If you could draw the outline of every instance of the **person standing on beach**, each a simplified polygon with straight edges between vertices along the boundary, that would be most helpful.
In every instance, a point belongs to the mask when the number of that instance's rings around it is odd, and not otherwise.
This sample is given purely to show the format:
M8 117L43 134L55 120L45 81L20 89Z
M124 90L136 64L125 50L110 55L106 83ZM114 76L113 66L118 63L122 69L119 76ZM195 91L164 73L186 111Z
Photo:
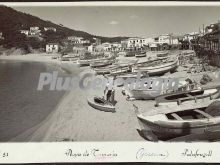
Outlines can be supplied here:
M106 100L112 103L114 102L114 88L113 90L114 82L114 81L116 77L115 75L113 79L113 84L111 85L109 81L108 77L107 77L103 75L108 81L106 85L106 87L104 91L104 96Z

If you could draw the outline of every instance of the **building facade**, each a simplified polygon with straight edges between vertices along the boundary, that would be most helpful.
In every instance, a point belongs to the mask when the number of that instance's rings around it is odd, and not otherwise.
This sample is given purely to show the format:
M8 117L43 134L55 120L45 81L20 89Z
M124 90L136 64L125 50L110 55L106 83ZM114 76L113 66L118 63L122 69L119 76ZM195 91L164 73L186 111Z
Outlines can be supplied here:
M39 27L30 27L30 35L33 36L38 36L42 34L40 33L41 31Z
M128 45L128 40L126 39L127 40L122 40L121 42L121 46L124 51L127 47Z
M145 38L143 45L149 46L150 44L155 42L155 39L153 38Z
M101 39L97 38L93 38L95 41L96 46L97 45L101 45Z
M86 46L79 45L75 45L74 47L73 45L73 53L76 54L80 55L80 56L85 54L86 51L87 53L88 48L84 47Z
M161 44L167 43L165 44L171 45L171 34L163 34L165 35L160 35L158 38L158 42Z
M220 23L214 23L216 24L211 24L205 27L205 35L198 38L196 43L195 44L195 48L196 54L204 59L212 65L220 67Z
M58 53L59 51L59 44L57 43L48 43L46 46L46 53Z
M3 40L4 39L3 34L4 33L0 32L0 40Z
M51 31L56 32L56 28L52 27L44 27L44 31Z
M39 27L30 27L29 30L20 30L20 33L24 34L29 37L40 36L41 35L41 31Z
M90 40L86 40L82 37L70 36L66 39L69 41L74 44L89 44L90 42Z
M134 38L130 38L128 39L128 43L127 47L130 48L135 48L133 47L139 48L144 46L145 44L145 38L142 38L136 37Z
M25 34L27 37L30 33L30 31L28 30L20 30L21 35L22 34Z

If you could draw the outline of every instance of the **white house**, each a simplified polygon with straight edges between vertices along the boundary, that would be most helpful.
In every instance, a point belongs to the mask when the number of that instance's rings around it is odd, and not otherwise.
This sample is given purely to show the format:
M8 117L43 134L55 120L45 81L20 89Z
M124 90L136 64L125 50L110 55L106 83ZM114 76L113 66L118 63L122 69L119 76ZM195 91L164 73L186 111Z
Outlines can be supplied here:
M171 45L179 45L180 43L179 42L179 38L175 36L172 36L171 39Z
M44 31L51 31L56 32L56 28L52 27L44 27Z
M90 40L82 40L81 43L84 44L89 44L90 42Z
M170 45L171 45L171 35L169 34L162 34L164 35L160 35L159 38L158 42L161 44L166 43Z
M143 47L141 46L145 45L145 39L144 38L136 37L134 38L130 38L128 39L128 43L127 47Z
M87 52L88 49L85 47L81 45L76 45L74 46L73 47L73 53L75 53L81 55L82 55L86 52Z
M153 38L145 38L144 41L143 45L150 45L150 44L155 42L155 39Z
M122 49L122 44L117 42L115 42L111 44L111 51L121 51Z
M104 51L110 51L112 47L112 45L110 43L106 42L101 44L103 47Z
M149 43L149 48L150 46L151 51L156 51L158 48L158 44L160 43L156 42L151 42L153 43Z
M82 44L84 39L83 38L83 37L69 36L67 39L73 43L76 44Z
M37 31L41 29L38 27L30 27L30 31Z
M29 30L20 30L20 33L25 34L27 37L30 33L30 31Z
M95 51L95 47L92 43L89 47L88 45L88 51L90 52L94 52Z
M126 49L128 45L128 40L126 39L127 40L123 40L121 41L121 45L122 49Z
M33 36L40 35L41 30L40 29L39 27L30 27L30 35Z
M184 40L191 42L192 39L195 39L199 36L199 32L192 32L184 35Z
M46 46L46 53L58 53L59 49L59 44L57 43L48 43Z
M95 40L95 44L98 45L102 44L101 43L101 39L97 38L92 38Z
M4 39L3 34L4 33L0 32L0 39Z

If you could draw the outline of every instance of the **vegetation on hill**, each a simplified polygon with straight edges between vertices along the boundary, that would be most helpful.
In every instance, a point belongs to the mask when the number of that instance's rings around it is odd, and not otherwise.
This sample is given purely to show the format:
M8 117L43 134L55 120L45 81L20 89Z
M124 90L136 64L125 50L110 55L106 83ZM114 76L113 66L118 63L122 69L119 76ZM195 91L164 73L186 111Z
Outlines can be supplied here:
M41 48L45 48L45 44L49 42L57 42L61 44L62 44L62 40L69 36L75 36L82 37L93 42L93 38L99 38L104 42L117 42L127 38L128 37L105 37L92 35L86 32L74 30L63 26L52 23L53 22L43 20L35 16L17 11L9 7L4 6L0 6L0 30L3 34L4 40L0 40L0 45L2 45L6 48L21 48L25 50L29 51L30 48L36 49ZM39 27L43 34L39 37L28 37L24 34L20 34L20 30L29 30L30 27L34 27L35 26ZM43 31L44 27L52 27L56 28L57 32L47 31Z

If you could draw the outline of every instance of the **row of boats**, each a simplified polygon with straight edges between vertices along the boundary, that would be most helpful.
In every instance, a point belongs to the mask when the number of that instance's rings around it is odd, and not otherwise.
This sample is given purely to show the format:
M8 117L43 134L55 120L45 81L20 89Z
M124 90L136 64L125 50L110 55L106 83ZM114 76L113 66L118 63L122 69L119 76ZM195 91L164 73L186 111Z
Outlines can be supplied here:
M181 80L178 85L178 89L168 91L164 88L155 94L155 90L151 88L147 89L123 89L122 93L127 96L127 100L155 100L155 105L149 111L142 113L141 107L133 104L136 116L140 126L138 129L139 134L146 139L153 141L162 140L178 141L195 140L215 140L220 137L220 92L220 86L204 87L195 86L191 88L189 82L185 80ZM175 71L179 65L178 58L169 58L164 53L160 53L157 58L141 62L137 60L121 61L117 61L115 58L103 59L95 61L90 61L89 66L98 74L105 74L126 79L129 78L137 78L137 73L141 73L141 78L145 78L151 76L160 76L165 73ZM87 100L89 105L96 109L108 112L116 112L115 107L115 103L110 102L103 98L97 97L92 97ZM155 79L152 79L151 85Z
M162 95L156 98L156 106L151 109L151 111L140 113L139 106L133 105L140 127L138 131L142 137L152 141L164 140L177 141L197 141L195 140L214 141L220 139L220 101L219 97L220 91L220 87L196 90L189 91L178 92Z
M156 58L139 62L139 60L117 60L114 56L110 56L112 57L93 59L79 60L78 59L76 63L80 66L90 66L96 73L97 74L108 74L113 76L131 72L136 74L138 72L147 72L149 76L152 76L161 75L168 72L173 72L177 69L178 65L178 59L176 58L172 58L164 57Z

